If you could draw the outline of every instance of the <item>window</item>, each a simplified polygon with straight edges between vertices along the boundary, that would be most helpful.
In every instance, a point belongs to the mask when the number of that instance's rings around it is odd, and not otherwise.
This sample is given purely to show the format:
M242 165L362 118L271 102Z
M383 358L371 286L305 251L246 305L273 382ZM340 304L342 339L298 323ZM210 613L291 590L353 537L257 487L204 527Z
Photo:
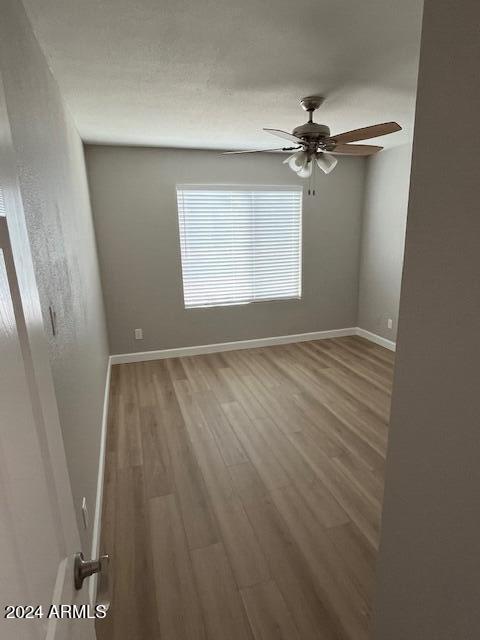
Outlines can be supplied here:
M263 187L178 185L177 197L185 308L242 304L269 300L301 298L302 187Z

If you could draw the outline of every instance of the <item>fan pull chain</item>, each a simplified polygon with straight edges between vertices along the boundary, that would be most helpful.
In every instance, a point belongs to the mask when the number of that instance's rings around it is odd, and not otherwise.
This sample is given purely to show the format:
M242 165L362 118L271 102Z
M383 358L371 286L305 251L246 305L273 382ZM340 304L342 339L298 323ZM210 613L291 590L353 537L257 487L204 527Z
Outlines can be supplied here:
M309 177L308 195L310 196L314 194L314 190L312 188L312 178L315 168L315 164L313 159L313 157L311 161L312 163L312 172Z
M312 172L309 178L309 182L308 193L309 196L315 196L316 194L316 164L314 158L312 158Z

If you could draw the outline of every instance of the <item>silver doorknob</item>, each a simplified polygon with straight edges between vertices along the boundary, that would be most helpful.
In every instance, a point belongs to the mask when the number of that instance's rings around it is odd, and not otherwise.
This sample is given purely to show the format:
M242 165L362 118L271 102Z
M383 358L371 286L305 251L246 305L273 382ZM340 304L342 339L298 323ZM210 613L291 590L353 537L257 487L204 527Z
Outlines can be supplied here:
M96 560L85 561L82 551L75 554L74 567L74 581L75 587L78 591L82 588L84 580L94 574L99 573L102 577L106 578L109 561L109 555L103 555Z

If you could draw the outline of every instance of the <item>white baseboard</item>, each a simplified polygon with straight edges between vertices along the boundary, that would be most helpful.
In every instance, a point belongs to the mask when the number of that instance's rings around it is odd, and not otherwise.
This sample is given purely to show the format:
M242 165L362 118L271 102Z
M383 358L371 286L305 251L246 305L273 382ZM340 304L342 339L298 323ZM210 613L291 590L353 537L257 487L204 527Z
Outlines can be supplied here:
M354 335L357 335L355 327L323 331L246 340L177 348L112 355L110 358L111 364L120 364L152 360L187 356L261 347L307 341Z
M99 456L96 500L92 539L91 559L99 558L100 549L101 523L103 499L104 481L104 474L106 454L107 427L108 421L109 396L111 372L111 358L109 358L107 368L104 395ZM97 576L93 575L89 582L89 595L91 604L94 605L96 601L97 581Z
M364 338L372 342L388 349L392 351L396 351L396 342L392 341L373 333L361 328L357 327L356 330L356 335Z

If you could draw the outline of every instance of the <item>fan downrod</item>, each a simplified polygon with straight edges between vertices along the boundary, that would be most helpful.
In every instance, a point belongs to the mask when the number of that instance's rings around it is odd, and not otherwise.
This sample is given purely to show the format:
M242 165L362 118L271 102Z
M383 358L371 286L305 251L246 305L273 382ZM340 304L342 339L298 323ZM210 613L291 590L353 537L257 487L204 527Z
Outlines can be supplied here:
M313 112L323 104L325 98L321 96L308 96L299 101L303 109L308 112L309 116L308 122L300 126L296 127L293 131L293 135L304 140L305 144L309 146L311 151L316 151L318 144L321 139L326 138L330 135L330 129L325 125L313 122Z

